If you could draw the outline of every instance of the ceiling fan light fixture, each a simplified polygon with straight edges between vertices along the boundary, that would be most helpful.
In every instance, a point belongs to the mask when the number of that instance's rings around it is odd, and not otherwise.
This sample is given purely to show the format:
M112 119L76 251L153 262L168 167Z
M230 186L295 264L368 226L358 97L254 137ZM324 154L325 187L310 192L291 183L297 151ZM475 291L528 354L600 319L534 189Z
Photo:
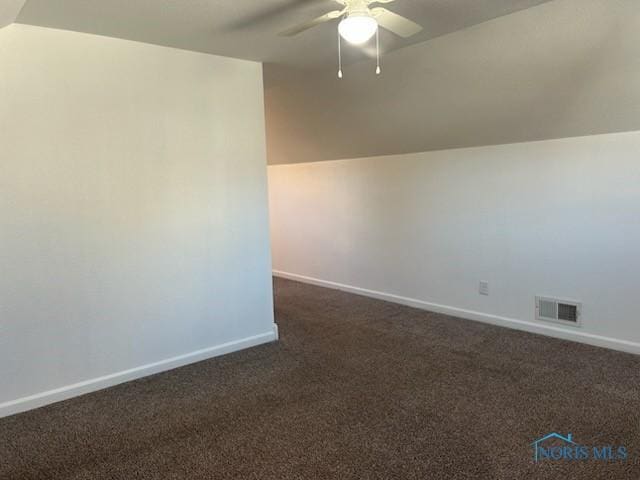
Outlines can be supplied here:
M355 15L351 15L344 19L339 24L338 29L341 36L343 38L348 42L355 45L359 45L363 44L372 38L378 30L378 22L371 15L357 14Z

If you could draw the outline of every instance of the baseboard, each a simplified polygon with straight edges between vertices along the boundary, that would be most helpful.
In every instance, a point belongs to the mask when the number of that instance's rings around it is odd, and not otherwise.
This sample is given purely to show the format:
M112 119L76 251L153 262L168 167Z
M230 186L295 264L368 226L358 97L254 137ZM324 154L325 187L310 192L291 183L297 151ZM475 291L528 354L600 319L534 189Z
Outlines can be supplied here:
M23 412L85 394L158 373L222 355L278 340L277 324L273 324L272 331L192 352L134 368L36 394L0 404L0 418Z
M319 279L291 273L273 270L274 276L365 296L429 311L449 315L499 326L591 345L640 355L640 343L592 334L576 329L571 329L525 321L449 306L362 288Z

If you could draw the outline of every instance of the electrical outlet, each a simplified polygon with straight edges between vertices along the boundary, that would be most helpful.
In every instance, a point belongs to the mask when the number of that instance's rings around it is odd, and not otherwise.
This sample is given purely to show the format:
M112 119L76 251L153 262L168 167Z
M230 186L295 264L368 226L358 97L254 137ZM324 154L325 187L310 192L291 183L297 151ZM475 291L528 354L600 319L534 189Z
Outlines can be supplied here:
M479 294L482 295L488 296L489 294L489 283L486 281L480 281L479 286Z

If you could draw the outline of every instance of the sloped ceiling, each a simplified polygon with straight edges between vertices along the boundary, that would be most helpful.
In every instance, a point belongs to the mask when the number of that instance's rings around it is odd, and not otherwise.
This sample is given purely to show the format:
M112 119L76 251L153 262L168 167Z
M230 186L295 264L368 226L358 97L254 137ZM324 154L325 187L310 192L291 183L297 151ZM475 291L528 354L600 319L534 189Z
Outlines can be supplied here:
M29 0L18 18L20 23L84 32L246 59L306 68L323 68L336 63L337 23L320 25L293 38L278 37L277 33L288 27L310 19L335 9L338 4L332 0ZM387 7L413 19L424 26L424 32L406 41L388 33L382 33L381 42L385 51L391 51L412 44L417 43L491 19L543 3L549 0L398 0ZM357 49L345 49L346 64L368 57L371 51Z
M265 62L265 93L269 163L314 161L507 143L640 129L640 1L631 0L399 0L388 7L423 24L425 32L405 42L389 34L383 35L383 76L376 77L370 49L347 48L345 79L336 79L336 25L326 24L292 39L278 37L277 31L335 8L334 0L28 0L17 20L23 23L86 32Z
M422 43L403 48L383 57L383 73L379 78L374 74L375 63L368 61L346 67L344 80L337 80L334 67L321 74L267 64L265 72L268 150L269 163L276 164L349 158L509 143L634 130L640 130L640 3L636 0L555 0L550 2Z
M0 0L0 29L14 22L23 7L25 3L25 0Z

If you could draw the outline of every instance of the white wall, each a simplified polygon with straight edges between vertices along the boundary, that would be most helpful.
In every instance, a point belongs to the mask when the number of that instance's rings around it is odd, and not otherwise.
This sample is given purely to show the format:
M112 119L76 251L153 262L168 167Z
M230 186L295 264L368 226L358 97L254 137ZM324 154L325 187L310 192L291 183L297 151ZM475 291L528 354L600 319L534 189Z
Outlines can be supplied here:
M269 167L272 244L275 271L291 277L352 290L455 315L640 353L640 324L638 320L638 293L640 274L640 133L625 133L538 142L370 158ZM583 329L535 323L534 295L546 295L583 301ZM490 281L490 297L478 295L479 280Z
M261 64L95 36L12 24L0 32L0 348L0 416L153 372L274 339L268 227L262 76Z

